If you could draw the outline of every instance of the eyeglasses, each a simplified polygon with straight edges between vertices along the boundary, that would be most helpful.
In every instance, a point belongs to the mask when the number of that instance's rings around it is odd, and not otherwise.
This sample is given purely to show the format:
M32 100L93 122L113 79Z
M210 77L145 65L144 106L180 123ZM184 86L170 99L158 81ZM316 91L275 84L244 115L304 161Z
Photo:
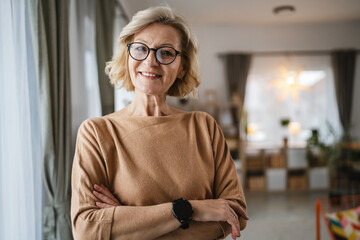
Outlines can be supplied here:
M166 65L171 64L176 58L179 53L181 56L181 52L178 51L171 47L161 47L157 49L151 48L149 48L146 44L138 42L134 42L130 44L127 44L128 50L130 55L134 60L141 61L145 60L149 55L151 50L155 51L155 57L157 62L161 64Z

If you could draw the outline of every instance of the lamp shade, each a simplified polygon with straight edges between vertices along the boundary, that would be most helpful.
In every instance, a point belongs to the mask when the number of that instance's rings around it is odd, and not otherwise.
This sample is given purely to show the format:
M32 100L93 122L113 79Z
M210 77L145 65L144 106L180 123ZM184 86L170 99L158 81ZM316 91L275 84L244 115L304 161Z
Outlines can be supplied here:
M294 135L297 135L301 130L301 124L298 122L290 122L288 126L289 132Z

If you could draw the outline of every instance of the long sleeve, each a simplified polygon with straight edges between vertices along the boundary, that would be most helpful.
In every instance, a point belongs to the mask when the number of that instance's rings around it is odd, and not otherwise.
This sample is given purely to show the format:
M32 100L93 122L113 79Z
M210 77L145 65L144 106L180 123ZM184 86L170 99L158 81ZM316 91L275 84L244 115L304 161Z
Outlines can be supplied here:
M72 174L72 190L71 215L74 239L110 239L114 212L115 207L103 209L99 209L95 204L96 199L92 192L94 183L108 185L108 181L106 171L106 166L102 158L101 150L96 139L96 133L90 121L86 121L81 126L78 133L75 156L74 158Z
M190 200L200 200L222 198L231 199L239 202L245 209L245 201L239 180L223 135L213 118L207 114L198 112L179 114L163 117L137 117L129 115L125 110L99 118L87 120L80 127L78 134L72 172L72 192L71 215L74 239L105 239L126 238L130 232L133 236L144 233L133 229L132 222L140 220L132 216L140 216L143 231L147 227L155 233L150 234L148 238L173 239L213 239L225 236L232 230L227 223L213 223L193 222L188 230L176 229L178 222L174 221L171 211L170 202L180 197L184 197ZM93 184L105 184L125 208L119 207L100 209L94 204L97 200L93 193ZM145 207L153 214L146 214L142 209L140 213L132 214L139 209L134 207ZM158 227L162 229L159 233L154 232ZM156 210L161 210L162 214L156 214Z
M214 192L214 198L220 198L232 200L237 201L246 211L246 202L241 184L237 174L236 169L231 156L223 134L218 124L214 121L212 128L210 125L210 131L212 134L212 140L215 163L216 175L215 173ZM224 236L228 235L231 231L230 225L222 221L221 225L223 230ZM241 230L246 227L246 219L239 217L240 227Z

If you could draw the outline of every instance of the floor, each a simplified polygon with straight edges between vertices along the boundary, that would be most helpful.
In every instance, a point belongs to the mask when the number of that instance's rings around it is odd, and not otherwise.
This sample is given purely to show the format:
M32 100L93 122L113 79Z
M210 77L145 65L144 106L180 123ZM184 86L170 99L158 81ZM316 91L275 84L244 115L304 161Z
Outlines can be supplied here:
M316 238L315 215L315 203L317 198L327 198L327 192L299 192L263 193L249 192L245 194L247 200L248 208L247 212L250 219L245 230L243 231L240 240L261 240L265 239L270 240L310 240ZM324 223L321 218L321 240L330 240L329 236ZM226 239L227 240L233 239L229 235Z

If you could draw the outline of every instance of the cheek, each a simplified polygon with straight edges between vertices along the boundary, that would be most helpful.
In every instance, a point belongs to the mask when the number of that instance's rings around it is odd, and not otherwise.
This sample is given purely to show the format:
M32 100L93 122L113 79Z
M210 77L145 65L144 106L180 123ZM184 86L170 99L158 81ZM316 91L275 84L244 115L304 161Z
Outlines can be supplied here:
M178 78L181 72L182 68L181 69L181 65L182 64L178 63L177 64L171 67L171 69L169 69L170 74L171 74L173 79L171 80L176 80L176 78Z
M131 78L131 80L135 77L136 73L136 70L138 64L140 64L136 61L129 59L128 64L128 68L129 74Z
M128 68L130 73L133 73L134 69L135 62L133 60L129 59L128 62Z

